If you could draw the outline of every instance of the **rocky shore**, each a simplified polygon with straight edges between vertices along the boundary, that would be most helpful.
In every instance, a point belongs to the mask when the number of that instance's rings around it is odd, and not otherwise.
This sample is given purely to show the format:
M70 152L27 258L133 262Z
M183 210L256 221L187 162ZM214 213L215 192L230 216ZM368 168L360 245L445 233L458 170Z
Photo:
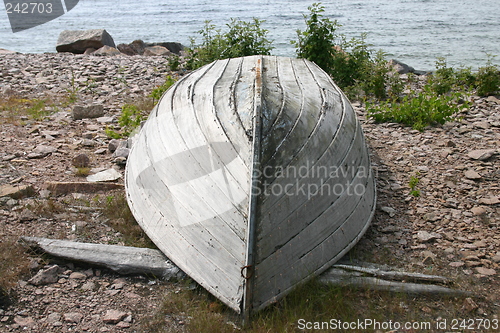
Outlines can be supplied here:
M184 71L172 72L168 65L170 56L119 55L105 56L58 54L4 54L0 56L0 97L2 101L0 152L0 241L27 236L55 238L109 244L125 244L124 236L113 228L113 222L92 204L100 198L122 194L123 167L127 154L127 140L111 140L105 133L106 128L115 128L123 105L129 103L153 106L149 92L165 81L166 76L181 77ZM471 317L497 319L500 311L500 167L500 100L496 97L481 98L473 95L473 106L462 113L460 120L420 132L395 124L376 124L367 119L363 105L354 102L355 109L363 125L377 175L378 209L369 231L353 251L359 257L374 262L389 263L404 270L444 275L456 280L459 288L472 291L475 296L464 301L464 312ZM162 299L184 287L174 283L141 276L120 276L102 269L64 262L53 262L32 254L30 272L14 287L15 301L8 306L0 303L0 332L122 332L141 332L143 325L161 305ZM32 106L34 101L44 101L45 116L34 118L28 114L17 113L7 107L13 100ZM119 187L112 190L88 178L79 171L85 167L90 175L109 176ZM182 331L186 319L184 314L172 314L168 319L170 331ZM410 195L410 177L418 178L419 197ZM415 309L434 319L433 313L439 305L429 305L428 309ZM35 280L37 274L47 274L48 280ZM75 183L74 187L64 187L58 183Z

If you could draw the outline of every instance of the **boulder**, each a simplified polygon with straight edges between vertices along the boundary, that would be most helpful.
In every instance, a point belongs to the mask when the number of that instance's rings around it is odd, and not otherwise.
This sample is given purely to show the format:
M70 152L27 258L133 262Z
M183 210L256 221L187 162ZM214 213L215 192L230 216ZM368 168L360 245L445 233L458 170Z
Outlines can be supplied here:
M122 53L117 49L115 48L110 46L104 45L104 46L97 50L91 53L92 55L99 56L110 56L119 55Z
M162 42L158 43L146 43L146 47L156 46L160 46L164 47L170 51L171 52L176 54L180 54L182 50L183 52L184 47L181 43L175 42Z
M133 56L134 55L141 55L143 54L146 47L146 44L141 40L136 40L129 44L119 44L117 47L119 51L127 55Z
M148 46L150 47L146 47L144 52L143 55L148 56L163 56L171 54L171 52L166 48L162 46Z
M65 30L61 32L58 39L56 48L57 52L69 52L77 54L83 54L87 48L91 48L98 49L106 45L114 48L115 46L113 39L105 29L93 29L91 30Z
M389 62L389 66L394 69L394 71L400 74L403 74L412 73L415 71L414 68L397 60L393 59L392 58Z
M0 49L0 54L17 54L18 52L13 51L1 48Z

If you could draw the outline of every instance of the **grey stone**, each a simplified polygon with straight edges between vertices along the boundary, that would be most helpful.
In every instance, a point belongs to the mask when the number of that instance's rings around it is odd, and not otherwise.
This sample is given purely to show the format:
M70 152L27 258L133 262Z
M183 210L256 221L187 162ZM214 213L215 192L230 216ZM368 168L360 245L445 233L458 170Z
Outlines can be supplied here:
M423 243L425 242L429 242L441 237L442 236L434 232L430 233L426 231L418 231L417 233L417 237L419 241Z
M483 161L488 159L493 156L496 152L496 150L494 149L484 149L480 150L474 150L468 153L468 157L472 158L471 159Z
M386 213L389 214L390 217L394 217L397 211L393 208L385 206L380 208L380 209Z
M171 53L168 49L162 46L149 46L151 47L146 47L143 54L145 56L163 56L170 55Z
M473 170L466 170L464 174L465 178L473 180L477 180L482 178L480 174Z
M137 55L141 55L143 54L146 47L146 44L141 40L136 40L129 44L119 44L117 47L119 51L125 54L130 56Z
M127 158L129 154L130 150L131 149L127 148L122 147L117 149L116 149L114 153L114 157L122 157Z
M122 177L121 173L116 170L112 168L111 168L104 171L96 173L96 174L87 176L87 181L90 182L102 182L113 181L117 180Z
M74 272L72 273L71 273L69 277L70 279L79 280L84 280L88 277L84 274L79 272Z
M402 74L412 73L415 71L414 68L397 60L393 59L392 58L389 62L389 66L393 68L397 73Z
M108 324L116 324L123 320L123 319L127 317L128 313L118 310L111 309L106 311L106 313L103 318L103 321Z
M88 168L90 165L90 158L85 154L79 154L72 159L72 165L77 168Z
M109 56L120 55L122 54L119 50L115 48L110 46L104 45L104 46L93 52L92 51L92 55L99 56Z
M47 156L50 154L51 154L58 150L57 149L53 147L45 145L42 144L42 145L37 146L31 153L27 155L28 158L33 159L42 158Z
M61 32L58 39L56 48L57 52L69 52L77 54L82 54L89 48L98 49L106 45L114 48L115 46L113 39L105 29L93 29L91 30L65 30Z
M114 153L116 150L120 145L120 140L116 139L112 139L108 144L108 148L111 153Z
M29 280L27 281L31 284L36 286L49 284L54 283L58 281L58 275L61 270L59 266L58 265L54 265L50 267L49 268L40 270L38 273Z
M89 118L98 118L103 116L104 114L104 109L102 104L91 104L89 105L76 105L73 107L72 114L72 118L75 120L79 120Z
M60 321L61 319L62 318L60 313L55 312L50 314L46 317L46 320L47 322L52 324Z
M176 42L157 42L153 43L146 43L145 45L149 47L150 46L161 46L166 48L171 52L180 55L182 50L184 50L184 46L180 43Z
M71 313L65 313L64 316L64 321L70 323L80 323L84 316L83 314L77 312L73 312Z

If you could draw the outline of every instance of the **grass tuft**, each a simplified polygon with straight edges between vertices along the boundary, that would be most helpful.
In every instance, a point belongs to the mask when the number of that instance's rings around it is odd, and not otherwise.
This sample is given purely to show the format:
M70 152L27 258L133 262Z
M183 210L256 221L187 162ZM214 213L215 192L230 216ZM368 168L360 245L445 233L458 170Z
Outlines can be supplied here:
M109 195L104 198L96 197L94 200L102 207L104 216L109 219L108 225L121 234L124 244L128 246L153 248L157 248L155 246L142 229L137 223L129 208L125 195L121 193L114 195Z
M10 304L13 297L12 289L21 277L29 272L29 260L24 248L17 243L17 239L6 237L0 238L0 308L5 308Z

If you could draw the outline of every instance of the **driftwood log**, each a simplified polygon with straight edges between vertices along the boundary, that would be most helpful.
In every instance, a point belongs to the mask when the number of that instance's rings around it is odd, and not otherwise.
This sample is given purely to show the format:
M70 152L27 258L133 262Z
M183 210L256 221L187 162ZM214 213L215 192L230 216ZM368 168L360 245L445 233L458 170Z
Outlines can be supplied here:
M43 252L49 255L71 261L76 261L107 268L117 273L126 275L141 274L151 275L168 280L173 279L182 279L187 276L176 266L159 250L142 248L112 245L82 243L70 241L31 237L22 237L20 241L29 248ZM469 292L450 288L437 284L449 284L453 282L448 278L440 276L389 270L384 266L367 263L349 262L341 261L319 276L319 281L326 284L355 287L359 288L411 294L441 295L446 296L469 296Z
M107 268L117 273L126 275L141 274L151 275L165 279L178 279L183 277L184 273L159 251L154 249L130 247L124 246L84 243L62 240L57 240L33 237L22 237L21 242L34 250L38 250L50 255L56 257L71 261L83 262L89 264Z

